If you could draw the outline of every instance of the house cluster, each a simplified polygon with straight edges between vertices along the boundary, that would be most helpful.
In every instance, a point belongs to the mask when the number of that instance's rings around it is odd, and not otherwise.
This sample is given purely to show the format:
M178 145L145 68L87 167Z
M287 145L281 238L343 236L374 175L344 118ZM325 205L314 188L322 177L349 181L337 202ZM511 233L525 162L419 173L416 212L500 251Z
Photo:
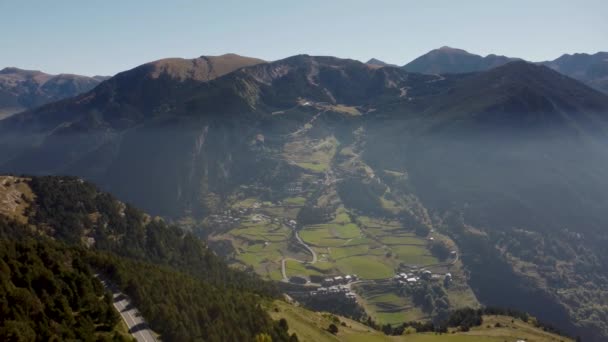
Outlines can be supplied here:
M237 224L241 221L239 217L237 217L237 213L233 213L233 212L228 210L218 214L211 215L207 218L209 219L211 223L218 225L228 225Z
M264 214L259 213L254 215L251 218L252 223L268 222L272 221L272 218Z
M415 274L413 273L399 273L394 276L393 279L394 282L401 286L410 285L415 285L419 282L421 278Z
M339 276L336 276L332 278L324 278L321 284L324 286L330 286L334 285L347 284L358 279L358 276L355 274L351 275Z
M340 299L344 299L348 301L356 301L356 295L350 289L347 285L335 285L327 287L319 287L316 291L312 291L309 293L311 297L331 297Z
M414 269L409 272L404 272L397 274L393 277L393 281L400 286L412 286L416 285L422 281L439 281L443 278L446 283L452 282L452 277L451 273L446 273L445 275L439 274L434 274L430 271L423 268L421 269Z
M303 190L301 182L288 183L285 189L286 192L290 195L294 195L302 193Z
M287 225L289 227L293 229L295 229L297 225L297 221L296 221L292 219L291 220L287 220L285 221L285 225Z

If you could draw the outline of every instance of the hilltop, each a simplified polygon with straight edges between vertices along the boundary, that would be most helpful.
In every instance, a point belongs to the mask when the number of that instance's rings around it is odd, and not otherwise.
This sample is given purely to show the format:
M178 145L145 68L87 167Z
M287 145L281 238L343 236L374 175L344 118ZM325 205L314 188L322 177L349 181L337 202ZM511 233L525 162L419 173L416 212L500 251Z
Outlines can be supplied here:
M417 58L402 67L409 72L416 72L430 74L461 73L474 72L487 70L516 60L518 59L503 56L499 56L492 54L484 57L470 53L464 50L446 46L433 50Z

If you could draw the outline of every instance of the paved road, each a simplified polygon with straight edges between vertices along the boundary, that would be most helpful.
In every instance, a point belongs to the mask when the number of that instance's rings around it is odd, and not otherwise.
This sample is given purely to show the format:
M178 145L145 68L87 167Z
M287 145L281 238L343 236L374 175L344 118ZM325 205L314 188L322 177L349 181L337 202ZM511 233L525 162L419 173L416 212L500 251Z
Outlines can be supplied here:
M109 284L103 279L99 277L103 285L112 292L113 296L114 307L116 308L127 325L130 334L139 342L157 342L158 340L154 337L155 335L143 318L139 312L134 306L128 297L122 293L115 287Z
M300 260L292 258L283 258L281 261L281 270L284 282L289 282L289 278L287 277L286 270L286 261L288 260L292 260L300 263L307 264L305 263L313 264L317 262L317 255L315 251L301 239L297 230L294 230L295 236L298 242L302 245L310 252L312 256L312 260L311 262L307 262Z
M292 258L283 258L281 261L281 268L283 279L283 281L288 282L289 280L286 273L286 261L288 260L292 260L301 263L305 264L306 263L313 264L317 262L317 255L315 251L301 239L297 230L294 230L295 236L298 242L302 245L310 252L312 256L312 260L311 262L307 262Z
M305 247L311 254L312 256L312 261L309 263L311 264L315 264L317 261L317 255L315 251L300 238L299 233L296 229L295 234L295 236L299 243Z

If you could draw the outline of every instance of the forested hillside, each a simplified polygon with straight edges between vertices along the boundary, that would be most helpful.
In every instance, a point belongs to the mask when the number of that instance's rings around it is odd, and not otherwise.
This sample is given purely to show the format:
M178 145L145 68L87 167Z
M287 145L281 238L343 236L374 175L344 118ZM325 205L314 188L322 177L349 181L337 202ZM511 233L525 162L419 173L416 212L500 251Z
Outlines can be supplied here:
M255 275L231 269L220 259L210 252L199 239L176 228L168 226L161 219L153 219L133 207L123 204L107 194L99 191L92 185L73 177L9 178L12 185L24 182L30 186L35 198L25 209L28 220L26 225L18 223L8 215L1 215L0 243L2 243L3 271L6 265L13 267L5 275L14 275L13 284L3 283L10 299L14 297L13 286L24 287L42 298L42 303L34 298L28 302L8 301L15 304L5 308L8 314L14 311L15 320L26 320L20 323L2 320L7 334L15 334L15 329L29 335L31 330L44 332L55 329L53 321L42 316L40 320L33 320L39 327L27 320L35 309L46 313L66 326L65 331L75 331L77 338L88 340L97 335L96 329L104 329L102 324L112 328L117 316L108 313L108 298L104 299L101 284L92 276L93 272L101 272L130 296L164 341L185 341L206 340L219 341L252 340L258 335L271 337L273 341L298 340L295 336L289 336L284 327L273 321L261 308L264 301L276 298L278 292L274 286L261 280ZM66 296L64 301L59 297L52 303L47 303L50 290ZM66 321L65 316L80 312L91 312L90 317L81 314ZM72 338L60 329L60 339ZM31 325L31 329L18 329L19 324ZM53 308L59 305L63 313L56 313ZM26 196L20 196L16 201L26 201ZM93 302L92 294L101 298ZM25 272L24 264L33 270ZM46 335L35 335L42 341Z
M0 244L0 341L62 341L69 340L92 341L132 341L126 331L120 331L120 317L113 307L111 294L105 292L101 283L93 276L89 267L72 249L56 247L54 243L48 243L31 240L17 241L2 238ZM3 221L0 226L11 224Z

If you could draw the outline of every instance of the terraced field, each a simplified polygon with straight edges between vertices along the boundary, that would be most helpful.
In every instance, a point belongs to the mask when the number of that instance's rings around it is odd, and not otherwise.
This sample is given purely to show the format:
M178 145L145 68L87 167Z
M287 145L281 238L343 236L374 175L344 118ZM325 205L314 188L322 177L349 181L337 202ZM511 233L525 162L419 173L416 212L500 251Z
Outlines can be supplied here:
M328 277L355 273L366 287L357 285L353 288L359 295L359 302L379 324L397 324L406 320L425 320L429 316L415 306L409 297L394 292L396 288L380 284L390 284L390 279L405 266L427 267L435 272L457 272L459 267L440 261L430 253L428 248L429 238L422 238L397 221L359 215L341 206L327 223L304 226L298 229L301 240L317 254L318 261L313 264L310 253L295 238L294 228L284 224L288 220L294 219L298 209L285 204L295 200L283 200L281 206L250 199L246 199L236 203L233 208L247 208L252 211L234 228L227 232L223 237L229 239L235 249L235 262L250 267L260 275L273 280L282 280L298 277L314 281ZM462 279L447 291L451 303L458 306L477 306L476 298ZM260 215L265 218L260 222L252 222L255 217L259 220ZM444 239L440 234L432 233L437 239ZM282 271L282 263L286 264L284 277Z
M418 321L428 319L428 315L423 312L412 303L409 297L401 295L395 292L394 288L385 285L375 286L367 284L356 285L356 290L359 294L363 305L368 313L378 322L385 324L397 325L406 321Z
M321 173L327 170L330 166L331 161L336 153L337 140L333 137L328 137L328 138L316 140L306 138L300 139L295 139L286 144L284 148L284 156L286 160L288 160L302 168L317 173Z
M321 259L335 264L337 270L342 274L356 274L364 280L386 279L392 277L400 264L422 266L438 264L440 262L426 249L427 241L408 231L397 222L385 222L381 220L368 217L357 218L357 223L351 222L350 216L344 211L337 215L332 223L306 226L300 231L301 238L321 255Z
M211 240L221 240L230 241L235 251L234 261L244 266L250 267L259 274L269 279L276 280L282 280L281 269L281 260L286 257L299 257L300 255L296 252L289 251L289 240L293 233L290 228L281 223L261 222L256 223L246 220L239 226L231 230L226 234L212 237Z

